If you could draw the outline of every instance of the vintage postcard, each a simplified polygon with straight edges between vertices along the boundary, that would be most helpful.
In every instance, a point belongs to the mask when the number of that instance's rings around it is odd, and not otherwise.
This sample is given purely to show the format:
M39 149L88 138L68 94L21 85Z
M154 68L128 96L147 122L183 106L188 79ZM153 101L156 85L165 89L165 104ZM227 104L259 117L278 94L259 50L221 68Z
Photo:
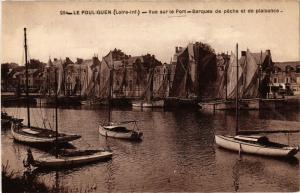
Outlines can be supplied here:
M248 1L228 0L196 1L126 1L5 1L1 3L1 160L1 192L200 192L299 192L300 77L299 0L252 0Z

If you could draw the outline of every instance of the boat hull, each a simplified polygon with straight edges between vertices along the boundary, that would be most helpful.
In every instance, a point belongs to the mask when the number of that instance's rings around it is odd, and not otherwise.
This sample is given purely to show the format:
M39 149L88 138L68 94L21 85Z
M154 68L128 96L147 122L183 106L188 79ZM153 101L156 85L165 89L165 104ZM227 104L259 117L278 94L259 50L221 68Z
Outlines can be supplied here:
M132 103L133 108L134 107L145 108L163 108L164 106L164 100L159 100L157 101L146 102L144 101L137 101Z
M55 98L53 97L44 97L42 98L36 98L37 105L38 104L55 104Z
M1 128L4 129L9 129L11 126L11 120L3 119L1 119Z
M243 141L237 140L232 136L228 136L216 135L215 138L216 144L221 147L230 150L243 153L255 154L259 155L277 157L290 157L295 155L299 150L298 148L290 147L280 148L265 146L257 144L249 143Z
M38 158L34 160L34 164L36 167L47 168L55 168L66 167L70 167L78 165L82 165L94 162L103 161L111 158L112 156L112 152L106 151L102 151L104 152L100 152L90 155L83 156L63 157L57 157L59 158L53 157L46 157Z
M123 133L118 132L110 131L106 129L101 125L99 125L99 132L102 136L115 138L131 140L140 140L142 136L142 134L143 133L134 131Z
M61 144L69 142L80 138L82 136L70 134L66 134L65 136L59 136L56 141L56 137L55 136L43 137L36 136L27 134L27 135L20 133L17 130L19 129L14 127L14 124L12 124L11 128L11 132L14 139L15 140L22 143L33 144L55 144L53 143ZM22 126L24 127L18 128L21 129L27 129L29 128Z

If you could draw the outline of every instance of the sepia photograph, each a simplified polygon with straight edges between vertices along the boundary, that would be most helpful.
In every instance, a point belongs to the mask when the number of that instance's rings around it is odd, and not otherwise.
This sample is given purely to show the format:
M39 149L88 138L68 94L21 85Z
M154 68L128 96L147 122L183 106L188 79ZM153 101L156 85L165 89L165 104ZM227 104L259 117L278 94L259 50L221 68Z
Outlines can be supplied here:
M259 0L241 1L237 0L187 1L171 0L155 1L122 0L110 1L1 1L1 10L1 192L6 193L49 193L154 192L300 192L299 152L300 136L300 0Z

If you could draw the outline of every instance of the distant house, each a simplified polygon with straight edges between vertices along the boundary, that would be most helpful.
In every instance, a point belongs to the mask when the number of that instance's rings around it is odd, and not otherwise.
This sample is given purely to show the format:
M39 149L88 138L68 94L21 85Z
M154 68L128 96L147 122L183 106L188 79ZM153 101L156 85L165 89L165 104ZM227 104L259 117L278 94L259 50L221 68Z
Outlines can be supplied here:
M67 56L65 60L53 58L55 59L53 61L49 59L48 65L46 67L44 71L44 87L47 93L54 93L55 87L55 81L59 84L57 89L59 94L67 96L73 95L77 95L86 96L91 89L89 86L91 83L93 75L93 66L96 67L100 62L96 56L91 59L84 60L84 59L77 58L76 62L74 62L69 58ZM55 79L55 70L56 71L56 81Z
M43 83L43 72L39 69L28 69L28 88L30 92L39 92L39 89L42 87ZM21 89L22 87L24 91L26 87L26 70L24 69L20 72L16 72L14 76L21 81L19 82Z
M275 62L273 71L272 71L270 79L270 86L272 86L275 91L279 89L288 91L289 90L293 92L289 93L285 93L287 94L291 94L300 95L300 61L294 61L292 62Z

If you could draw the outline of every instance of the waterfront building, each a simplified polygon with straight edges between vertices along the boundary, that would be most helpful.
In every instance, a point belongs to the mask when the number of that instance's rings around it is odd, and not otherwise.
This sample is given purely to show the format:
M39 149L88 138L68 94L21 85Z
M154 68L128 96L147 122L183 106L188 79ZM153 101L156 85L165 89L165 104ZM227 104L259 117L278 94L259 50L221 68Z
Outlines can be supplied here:
M290 62L276 62L274 63L274 67L271 74L270 83L270 93L274 94L275 93L282 93L282 92L288 95L300 95L300 61L294 61Z
M59 95L68 96L86 96L89 90L88 89L92 79L93 73L92 66L96 66L97 62L99 64L100 62L96 56L91 59L83 60L84 59L77 58L76 62L74 62L69 58L67 56L65 60L54 58L54 60L49 59L47 66L44 70L43 79L44 82L43 87L44 94L48 93L50 95L54 94L55 86L55 82L58 82L58 91ZM55 77L55 70L56 72L56 80Z
M28 69L28 84L29 92L39 92L39 90L42 86L43 82L43 77L42 79L43 73L41 70L37 69ZM26 86L26 82L25 69L20 72L16 73L15 75L20 81L20 87L24 89Z

